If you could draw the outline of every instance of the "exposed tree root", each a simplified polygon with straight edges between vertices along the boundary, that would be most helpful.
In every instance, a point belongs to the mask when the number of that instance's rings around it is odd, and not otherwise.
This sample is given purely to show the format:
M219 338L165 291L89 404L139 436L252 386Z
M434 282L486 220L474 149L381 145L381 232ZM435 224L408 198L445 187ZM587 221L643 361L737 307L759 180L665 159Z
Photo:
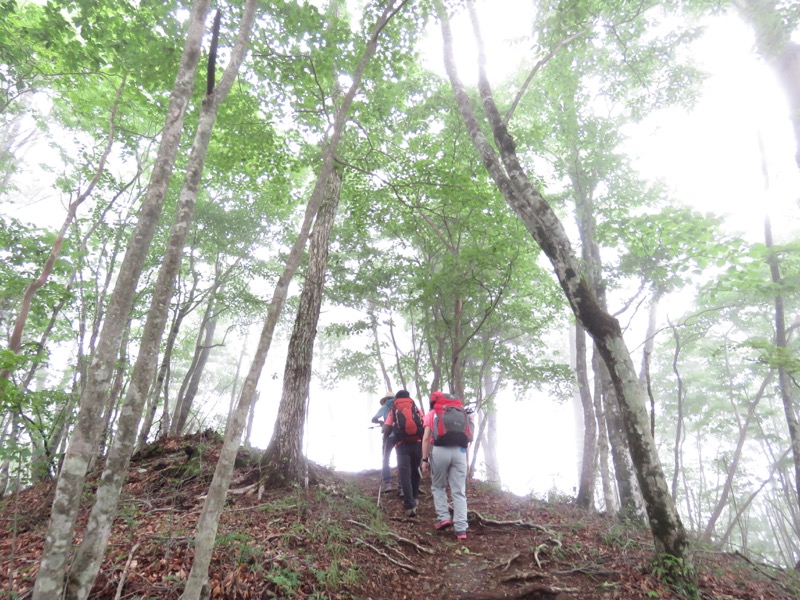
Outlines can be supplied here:
M419 574L425 574L409 563L402 562L393 558L383 551L363 540L359 538L355 538L355 542L372 550L392 563L406 570Z
M483 525L494 526L517 526L531 529L535 529L543 532L550 536L554 541L558 538L557 534L543 526L531 522L520 520L522 519L503 521L488 518L476 511L470 510L467 516L472 516ZM560 542L557 543L560 547Z
M417 551L433 555L435 551L420 545L412 540L401 536L393 532L385 532L386 535L402 543L410 545L416 549ZM353 520L347 520L351 523L360 526L377 535L383 535L366 525Z

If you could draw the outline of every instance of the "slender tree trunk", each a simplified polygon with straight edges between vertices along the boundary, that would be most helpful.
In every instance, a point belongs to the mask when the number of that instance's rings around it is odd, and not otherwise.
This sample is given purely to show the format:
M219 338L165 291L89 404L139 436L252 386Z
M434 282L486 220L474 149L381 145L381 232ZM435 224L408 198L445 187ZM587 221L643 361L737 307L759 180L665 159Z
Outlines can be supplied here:
M732 493L734 479L738 470L745 442L746 442L750 426L755 416L755 412L767 388L771 384L773 377L772 370L761 384L755 396L748 406L747 412L743 420L738 417L737 403L733 397L730 398L733 410L737 417L739 432L736 446L726 470L726 477L720 494L702 533L702 540L706 543L711 544L713 535L718 520L727 506L729 497Z
M346 118L367 66L376 49L380 33L394 15L406 4L407 0L391 0L379 17L360 61L353 75L351 85L341 102L337 111L316 183L308 203L300 231L290 252L283 272L277 282L251 367L245 380L231 425L226 434L209 491L198 521L196 531L203 536L197 538L194 561L182 600L198 600L206 581L219 519L228 489L246 418L253 400L260 375L266 360L276 325L287 297L289 285L298 267L314 219L318 212L323 199L323 193L333 169L333 160L343 133Z
M602 360L597 360L602 371L601 380L604 391L603 398L608 436L620 503L619 516L623 518L631 518L641 514L641 506L638 500L639 496L631 457L628 451L622 414L616 391L611 383L605 365ZM650 433L648 420L648 434Z
M376 359L380 368L384 382L385 389L388 393L393 389L391 383L391 379L388 372L382 355L380 342L378 332L378 322L375 310L375 305L373 301L369 299L368 304L368 316L370 323L375 349Z
M176 305L172 322L167 338L163 355L152 386L149 391L147 403L144 415L144 420L139 433L137 444L137 448L141 448L145 446L154 422L159 403L160 392L168 371L170 361L172 356L172 352L180 327L181 319L183 318L180 306Z
M658 295L655 295L651 300L648 313L648 326L643 351L641 369L639 375L640 384L646 392L650 402L650 427L651 435L655 438L655 399L652 392L650 373L650 358L653 351L656 332L657 321Z
M591 509L594 505L595 486L597 475L597 425L594 410L586 359L587 348L585 330L577 323L574 329L575 333L576 375L578 392L583 416L583 446L577 504L584 509Z
M181 385L171 419L167 417L170 435L179 435L185 432L187 421L209 357L213 346L213 340L217 323L218 296L225 284L231 268L220 272L218 263L213 283L207 293L208 299L198 332L191 364L185 375ZM193 268L194 278L194 287L188 301L184 304L181 319L192 310L191 305L195 297L195 289L199 280L199 276Z
M446 348L445 340L440 334L434 337L435 346L433 342L428 342L428 351L430 359L430 368L432 373L431 386L430 390L431 392L443 389L444 383L443 379L444 359ZM433 315L435 324L434 329L437 329L437 325L440 320L436 314Z
M251 440L252 436L252 431L254 422L255 414L255 409L258 401L260 397L260 392L256 392L254 399L250 406L247 419L245 437L245 443L248 448L252 446ZM230 429L230 423L228 427ZM227 433L227 427L226 430Z
M402 355L394 334L394 327L393 322L390 321L389 326L389 331L395 358L395 367L397 371L400 384L404 389L406 386L406 379L401 359Z
M3 433L0 446L7 450L18 444L19 426L19 417L14 413L8 413L8 419L4 422ZM10 471L11 457L7 454L0 464L0 499L9 491Z
M441 0L435 0L445 42L445 63L462 117L475 147L499 189L549 259L576 318L592 337L607 367L621 406L628 443L646 505L656 551L676 557L686 569L670 575L686 579L685 572L692 572L686 533L671 497L655 445L649 431L647 413L630 354L624 342L619 322L599 306L591 286L583 272L560 220L531 182L516 156L515 145L493 100L493 94L485 72L485 58L479 33L478 21L473 4L468 4L479 49L479 88L485 114L491 127L500 157L485 137L474 113L469 99L456 73L448 17Z
M577 225L581 241L581 254L588 278L594 291L599 309L607 312L606 286L602 273L603 268L599 245L596 240L596 222L593 197L594 185L582 172L580 156L576 152L570 161L570 175L575 200ZM597 358L595 350L595 358L592 362L595 378L601 382L608 437L620 501L622 518L630 517L639 513L633 473L617 400L606 366Z
M183 319L195 308L195 297L199 280L199 276L195 273L193 280L193 285L187 299L178 310L170 331L161 365L152 394L154 398L154 406L152 410L155 411L158 403L158 398L163 396L162 409L162 414L156 437L161 439L169 435L171 424L169 400L170 367L175 344Z
M789 374L783 361L778 363L778 382L792 450L797 506L800 506L800 433L798 427L797 410L791 394L792 384ZM785 320L784 298L781 289L783 284L780 272L778 256L774 248L770 218L767 216L764 221L765 245L769 252L767 259L775 291L774 302L775 344L779 351L786 351L787 347Z
M228 412L226 419L226 425L225 430L227 431L231 421L235 407L235 403L237 396L239 379L247 348L247 334L241 344L241 349L237 363L231 387L231 394ZM246 437L246 439L249 439L249 431Z
M211 316L213 309L214 299L212 294L209 298L204 315L198 328L191 362L183 378L170 419L169 431L169 435L174 436L181 434L185 423L185 418L182 423L181 417L184 413L183 406L190 384L196 373L200 363L203 352L207 345L205 341L208 337L208 325L211 320ZM186 413L188 416L188 408Z
M110 534L113 518L116 512L119 496L133 451L142 411L156 367L158 351L169 311L169 305L180 268L186 239L193 217L209 144L218 109L230 90L246 54L250 34L256 11L257 0L247 0L231 60L218 86L206 96L203 102L176 213L145 324L139 352L112 448L106 462L86 531L69 574L67 589L67 600L84 600L88 597L100 567ZM220 12L215 21L214 48L218 32Z
M600 475L603 494L605 512L609 515L616 515L619 511L617 497L615 493L616 488L613 484L611 474L611 469L609 459L609 452L608 429L606 422L606 417L604 407L602 385L599 379L595 379L594 392L594 409L598 430L598 464Z
M673 501L677 501L679 475L681 472L681 449L682 445L684 420L683 407L684 400L686 395L683 388L683 381L678 366L678 360L681 350L681 341L676 327L672 326L675 343L675 349L672 364L672 368L675 375L677 384L676 395L677 416L676 420L675 439L673 446L673 476L671 490L671 494Z
M184 433L190 412L200 384L209 357L213 346L213 341L216 328L218 322L216 316L211 316L216 307L215 298L213 294L209 299L209 303L203 327L200 331L197 344L195 358L190 373L187 373L188 383L184 393L177 403L175 408L180 410L173 417L174 433L178 435Z
M454 301L453 332L453 338L451 342L451 392L455 394L458 398L463 398L464 392L463 369L462 370L463 359L460 352L463 348L463 332L462 328L463 322L463 301L460 297L456 297Z
M25 290L22 301L9 342L9 350L15 353L19 353L22 346L23 331L26 324L33 298L38 290L45 285L60 254L67 231L76 216L78 207L90 196L105 171L105 164L114 144L115 127L114 122L119 101L124 85L124 79L117 92L110 116L108 137L106 146L101 156L92 179L89 183L86 190L78 194L77 198L69 205L65 219L42 269L38 277ZM5 370L0 372L0 378L8 379L11 373Z
M484 399L483 403L484 407L484 419L486 423L486 441L483 452L486 471L486 478L488 483L499 485L501 484L500 468L497 453L498 431L497 413L495 402L499 381L492 378L490 373L486 373L483 379Z
M117 356L121 334L132 308L135 291L160 215L182 132L185 113L193 88L208 4L208 0L196 0L190 17L187 38L173 91L154 169L136 228L131 238L119 272L87 380L81 398L77 422L70 439L58 481L41 559L34 587L33 600L61 600L68 558L72 545L74 528L82 494L85 475L97 441L98 427L96 415L104 404L113 371L113 364Z

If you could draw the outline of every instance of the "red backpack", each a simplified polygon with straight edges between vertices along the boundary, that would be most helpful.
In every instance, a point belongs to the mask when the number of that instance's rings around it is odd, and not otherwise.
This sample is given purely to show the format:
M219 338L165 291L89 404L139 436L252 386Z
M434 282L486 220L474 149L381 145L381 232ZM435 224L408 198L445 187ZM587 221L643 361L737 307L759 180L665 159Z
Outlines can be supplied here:
M459 446L465 448L473 441L473 427L471 418L464 408L461 400L440 392L436 392L432 395L434 416L432 431L434 446Z
M421 441L423 432L423 425L422 418L412 398L407 397L405 398L396 398L392 405L393 424L392 427L396 443L397 442Z

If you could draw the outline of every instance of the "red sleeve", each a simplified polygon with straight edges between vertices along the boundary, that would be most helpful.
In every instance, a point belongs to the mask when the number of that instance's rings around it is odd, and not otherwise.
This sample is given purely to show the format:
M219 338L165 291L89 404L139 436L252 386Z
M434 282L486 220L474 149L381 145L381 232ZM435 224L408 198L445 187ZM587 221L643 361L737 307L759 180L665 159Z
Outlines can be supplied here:
M433 428L433 419L434 411L432 410L430 411L424 415L423 422L423 426L426 427Z
M384 426L391 426L393 423L393 410L390 409L388 413L384 422Z

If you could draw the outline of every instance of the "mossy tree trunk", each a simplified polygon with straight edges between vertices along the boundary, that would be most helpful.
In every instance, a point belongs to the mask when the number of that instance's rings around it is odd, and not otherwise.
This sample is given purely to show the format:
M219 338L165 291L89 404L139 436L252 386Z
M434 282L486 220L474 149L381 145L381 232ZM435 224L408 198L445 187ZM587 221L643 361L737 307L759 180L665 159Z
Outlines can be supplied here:
M471 139L488 172L509 204L547 256L577 320L591 336L608 369L622 412L627 440L645 502L656 551L677 558L687 569L691 568L686 532L670 495L666 479L651 435L641 388L618 321L599 306L590 281L582 269L559 218L534 186L517 158L515 140L511 137L495 103L485 70L486 63L474 6L468 3L479 48L479 88L485 116L491 129L497 150L485 136L456 70L448 16L441 0L436 0L444 41L445 67L448 73L460 112Z
M131 236L115 285L82 394L76 424L68 445L58 480L33 595L34 600L60 600L63 595L65 576L86 473L96 447L99 430L98 415L106 404L123 329L128 321L133 304L136 288L159 220L182 134L184 119L194 85L209 0L196 0L188 24L188 33L170 102L155 165L135 230Z

